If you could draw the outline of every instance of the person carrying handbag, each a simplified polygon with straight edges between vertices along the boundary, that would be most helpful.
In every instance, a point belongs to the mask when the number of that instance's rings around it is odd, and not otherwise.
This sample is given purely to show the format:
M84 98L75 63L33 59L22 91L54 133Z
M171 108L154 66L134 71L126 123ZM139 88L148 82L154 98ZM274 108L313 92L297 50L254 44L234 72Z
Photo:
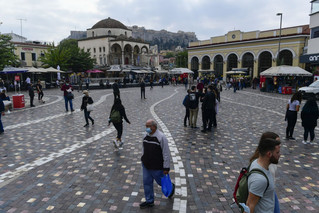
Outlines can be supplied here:
M73 112L74 111L73 106L72 99L74 99L74 95L72 94L73 88L70 84L69 80L66 80L66 83L62 86L61 91L64 91L64 96L66 112L68 112L68 103L70 104L71 112Z
M91 120L93 126L94 124L94 120L90 115L91 111L93 110L92 108L93 100L89 95L88 91L86 90L84 90L83 93L84 95L82 99L81 110L81 111L83 110L84 111L84 115L86 123L84 126L85 127L89 126L89 121L87 120Z

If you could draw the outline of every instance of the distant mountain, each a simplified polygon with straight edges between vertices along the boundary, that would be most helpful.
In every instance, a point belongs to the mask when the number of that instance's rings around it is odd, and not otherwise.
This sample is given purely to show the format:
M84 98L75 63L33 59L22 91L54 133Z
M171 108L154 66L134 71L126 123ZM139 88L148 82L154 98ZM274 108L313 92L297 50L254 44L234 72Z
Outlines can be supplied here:
M131 27L127 27L132 30L132 37L135 38L140 38L150 43L151 46L157 45L159 49L159 51L162 50L170 50L174 51L176 47L181 46L182 48L186 48L188 46L189 42L198 41L198 40L195 33L193 32L187 32L179 31L176 33L170 32L165 30L161 30L159 31L146 29L143 27L139 27L135 25L135 26ZM81 39L86 38L86 31L71 31L70 33L71 35L67 38L70 39Z
M146 29L143 27L139 27L135 25L136 26L130 27L129 27L132 31L133 38L140 38L150 43L151 46L156 45L158 45L159 51L162 50L175 50L176 47L181 46L182 48L186 48L187 47L189 42L198 41L198 40L195 33L193 32L187 32L179 31L176 33L170 32L165 30L161 30L159 31Z

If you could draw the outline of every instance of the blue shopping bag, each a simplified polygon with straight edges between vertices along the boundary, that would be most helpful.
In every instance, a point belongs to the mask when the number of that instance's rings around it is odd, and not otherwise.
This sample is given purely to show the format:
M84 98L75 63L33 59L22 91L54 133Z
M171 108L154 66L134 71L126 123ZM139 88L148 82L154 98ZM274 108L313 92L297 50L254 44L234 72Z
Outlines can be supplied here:
M172 193L173 186L172 185L172 184L169 174L165 175L161 178L161 186L163 194L167 197Z

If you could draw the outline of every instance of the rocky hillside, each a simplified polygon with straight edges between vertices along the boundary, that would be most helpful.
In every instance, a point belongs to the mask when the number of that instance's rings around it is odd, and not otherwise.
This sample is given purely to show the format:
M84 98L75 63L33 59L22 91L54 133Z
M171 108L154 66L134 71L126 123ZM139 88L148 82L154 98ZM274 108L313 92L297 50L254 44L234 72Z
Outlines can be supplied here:
M143 27L134 26L128 28L132 29L134 39L135 38L140 38L146 41L150 42L150 45L158 45L159 49L159 51L162 50L174 50L178 46L182 46L180 47L185 48L187 47L189 42L196 41L198 40L194 32L187 32L179 31L176 33L171 32L164 30L158 31L146 29Z

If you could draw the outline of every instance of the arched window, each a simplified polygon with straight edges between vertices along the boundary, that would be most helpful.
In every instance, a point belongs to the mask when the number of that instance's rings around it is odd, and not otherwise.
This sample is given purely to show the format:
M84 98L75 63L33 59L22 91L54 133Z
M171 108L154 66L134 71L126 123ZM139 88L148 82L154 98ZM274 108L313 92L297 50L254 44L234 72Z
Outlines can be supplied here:
M210 58L208 56L204 56L202 59L202 70L209 70L210 68Z
M246 53L243 55L242 62L242 68L248 68L248 69L252 78L253 75L254 63L254 57L252 53Z
M111 31L109 29L108 34L109 35L111 35Z
M94 31L92 31L92 37L94 37Z
M271 67L272 65L272 56L270 52L266 51L265 51L261 53L259 57L259 64L258 73L259 73Z
M227 71L233 70L231 69L233 68L237 68L238 62L238 58L236 54L230 54L227 59Z
M288 65L292 66L293 62L293 56L291 52L292 51L286 50L282 50L281 52L280 50L278 65Z
M127 32L125 30L125 37L127 37Z
M214 62L214 69L216 77L220 77L223 73L223 57L221 55L217 55L216 57L215 55Z
M191 60L191 70L194 71L194 79L197 78L198 74L199 66L199 59L197 57L193 57Z

